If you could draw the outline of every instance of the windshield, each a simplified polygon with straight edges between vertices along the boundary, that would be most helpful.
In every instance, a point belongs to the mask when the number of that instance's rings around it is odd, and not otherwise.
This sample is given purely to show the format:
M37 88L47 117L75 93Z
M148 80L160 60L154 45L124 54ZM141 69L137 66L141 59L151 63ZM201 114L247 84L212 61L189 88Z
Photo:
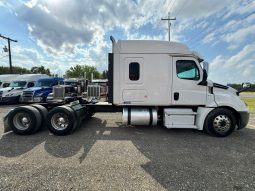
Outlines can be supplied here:
M12 83L11 81L10 87L24 87L26 85L26 81L13 81Z
M52 81L48 81L44 80L45 81L39 81L36 83L36 87L48 87L52 86Z
M65 84L66 85L76 86L78 83L79 82L70 82L66 81Z

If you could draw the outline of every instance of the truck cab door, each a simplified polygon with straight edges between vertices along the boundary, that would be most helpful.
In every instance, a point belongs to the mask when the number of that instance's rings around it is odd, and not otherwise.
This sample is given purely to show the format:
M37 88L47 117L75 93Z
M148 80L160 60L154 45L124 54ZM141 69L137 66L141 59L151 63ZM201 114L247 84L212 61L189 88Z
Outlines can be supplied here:
M204 85L199 85L203 78L203 71L201 66L195 58L191 57L173 57L173 75L172 104L175 105L206 105L206 95L207 87Z

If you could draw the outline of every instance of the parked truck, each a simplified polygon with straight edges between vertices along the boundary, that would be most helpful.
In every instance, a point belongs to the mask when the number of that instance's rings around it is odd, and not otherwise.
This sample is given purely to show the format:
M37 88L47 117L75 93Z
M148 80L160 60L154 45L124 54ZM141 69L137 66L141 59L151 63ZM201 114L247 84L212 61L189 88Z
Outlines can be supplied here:
M48 75L42 74L23 74L13 79L10 84L9 87L1 88L0 91L0 103L10 104L11 103L19 103L23 90L32 87L34 87L36 83L39 79L45 77L43 78L48 77Z
M224 137L230 135L235 129L239 130L243 128L247 125L249 118L248 110L246 105L238 96L239 92L232 88L215 83L207 79L208 69L208 63L204 62L202 57L183 44L174 42L147 40L135 41L137 40L119 40L117 43L111 36L112 46L112 53L109 53L108 64L108 103L104 103L89 101L82 104L75 102L65 105L54 106L48 111L43 107L33 106L23 106L16 108L9 113L5 119L6 126L5 131L12 130L19 134L26 134L35 133L42 126L42 121L46 121L49 131L56 135L65 135L71 132L82 123L82 119L87 119L95 112L118 112L122 111L123 123L127 125L143 125L147 126L156 125L162 125L168 128L184 128L202 130L213 136ZM251 84L245 84L245 88L249 88ZM47 103L44 107L50 107Z
M65 79L64 82L65 85L69 85L74 87L75 91L78 95L81 95L86 92L86 89L88 84L88 80L81 78L67 78L69 79Z
M18 74L4 74L0 75L0 89L2 88L9 87L11 81L12 81L18 76L20 75Z
M72 85L68 85L64 84L65 85L57 85L53 87L53 92L48 95L46 101L49 104L66 104L77 100L81 100L82 103L83 97L82 92L78 93L77 90L77 86Z
M35 87L32 87L24 90L21 97L21 102L30 102L28 103L35 102L33 103L40 102L45 102L47 97L51 92L52 94L53 86L64 83L64 79L63 78L55 77L48 77L46 78L42 78L37 81L35 85Z

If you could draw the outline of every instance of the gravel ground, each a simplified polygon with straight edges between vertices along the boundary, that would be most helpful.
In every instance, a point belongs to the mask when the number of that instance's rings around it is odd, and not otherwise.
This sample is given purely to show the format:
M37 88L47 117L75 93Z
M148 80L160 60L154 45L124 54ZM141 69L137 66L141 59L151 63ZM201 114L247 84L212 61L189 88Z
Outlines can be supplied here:
M211 137L199 131L193 130L169 130L162 127L126 127L121 125L121 113L104 113L95 115L90 121L85 123L71 135L61 137L50 135L46 129L34 135L26 136L19 136L12 133L2 134L4 128L0 128L0 190L118 190L223 190L255 190L255 115L251 117L250 126L240 131L235 132L227 138L219 138ZM6 106L0 108L0 118L10 108ZM4 125L0 121L0 126Z

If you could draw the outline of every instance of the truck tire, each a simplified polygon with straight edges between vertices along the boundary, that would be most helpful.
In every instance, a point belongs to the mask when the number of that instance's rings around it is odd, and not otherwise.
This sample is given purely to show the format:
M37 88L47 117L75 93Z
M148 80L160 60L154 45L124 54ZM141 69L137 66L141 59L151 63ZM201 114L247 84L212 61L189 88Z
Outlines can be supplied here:
M204 123L204 130L210 135L218 137L225 137L229 135L234 131L236 124L236 120L234 115L233 112L227 109L223 108L216 108L208 114Z
M36 109L30 106L22 106L15 108L10 114L8 118L8 124L13 131L14 132L17 134L22 135L32 134L36 132L37 132L41 125L42 121L42 119L39 111Z
M40 113L42 119L42 123L41 124L40 129L42 129L46 126L46 122L48 113L48 110L43 106L38 104L35 104L31 105L31 106L37 109Z
M47 117L47 126L50 132L51 132L56 135L66 135L72 132L78 125L79 121L78 121L74 111L69 107L68 106L62 107L64 106L60 106L52 109L49 113Z

